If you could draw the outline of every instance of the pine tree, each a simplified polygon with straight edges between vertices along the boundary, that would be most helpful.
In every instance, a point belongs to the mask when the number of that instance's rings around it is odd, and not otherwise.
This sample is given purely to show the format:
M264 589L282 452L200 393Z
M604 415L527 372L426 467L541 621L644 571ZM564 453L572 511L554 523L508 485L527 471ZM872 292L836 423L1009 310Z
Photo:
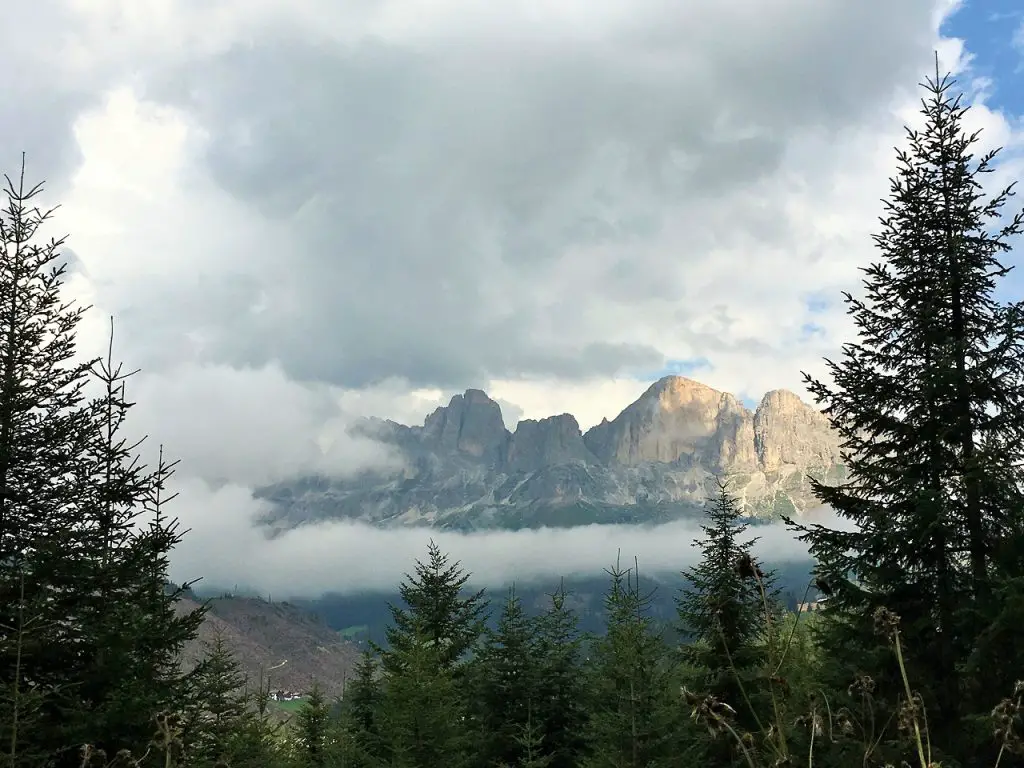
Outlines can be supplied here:
M587 725L586 688L582 650L583 638L578 628L578 617L567 602L569 596L562 582L559 589L549 595L550 603L548 609L538 617L535 627L536 636L534 644L539 685L539 692L531 708L531 718L542 739L543 751L551 756L550 768L571 768L579 764L586 747L585 732Z
M311 693L298 712L297 723L301 761L302 765L320 768L330 765L334 755L330 722L330 706L319 685L314 684Z
M481 637L485 626L484 613L487 607L482 590L466 596L462 594L470 575L462 571L459 563L449 564L448 558L432 540L428 548L428 563L417 561L414 576L407 576L398 589L406 608L389 605L393 624L386 629L388 650L381 653L383 666L389 674L394 671L394 664L408 648L422 637L437 646L440 663L447 669L453 669L456 665Z
M506 764L517 765L523 757L520 737L529 720L531 709L540 696L539 655L535 646L534 623L526 614L513 586L509 593L495 629L487 632L486 642L472 662L474 684L472 688L474 705L471 712L474 728L478 733L477 758L482 765Z
M1024 213L994 223L1013 191L1009 188L988 199L980 184L997 154L971 155L979 134L966 134L962 124L967 109L952 92L953 80L935 74L922 101L923 129L907 131L909 148L898 152L898 168L876 242L883 258L865 269L865 299L844 295L858 330L858 341L845 345L840 362L827 361L833 384L804 377L842 441L849 480L834 489L813 482L816 496L857 528L850 532L796 524L831 591L820 640L835 659L833 684L844 688L857 671L870 674L881 692L903 689L890 644L875 632L873 617L882 606L898 616L908 675L923 695L932 737L946 742L955 756L982 757L978 746L963 743L961 718L967 711L984 712L1004 694L978 663L967 680L962 671L979 634L1000 613L1001 583L1023 572L1021 453L1024 447L1024 306L996 301L997 282L1010 270L998 261L1012 237L1024 230Z
M648 610L652 593L641 593L636 569L623 570L617 565L609 573L613 582L605 600L607 627L605 636L596 640L593 651L590 694L592 707L588 731L589 753L582 763L590 768L638 768L681 760L682 745L681 738L685 731L682 706L679 699L670 651L662 636L652 628Z
M448 647L436 643L434 633L426 628L421 630L416 618L406 627L409 633L403 637L402 651L394 652L391 668L384 680L380 712L380 729L384 742L385 764L402 768L429 768L440 765L455 767L469 765L471 745L466 724L466 701L452 669L448 664Z
M378 665L369 651L364 651L356 667L354 678L346 683L342 700L341 727L343 742L343 754L347 764L356 768L370 768L381 763L383 756L381 735L379 728L381 713L381 686L377 677Z
M677 599L677 610L682 632L690 642L681 649L684 661L696 669L699 679L693 681L696 694L713 696L733 707L737 712L736 725L741 732L755 733L774 719L765 696L771 672L765 670L769 640L776 637L771 623L779 620L778 595L773 572L765 573L751 551L757 539L741 540L748 526L742 522L739 508L724 482L719 481L717 496L707 509L708 523L701 526L705 538L694 541L703 558L696 566L682 573L688 582ZM732 743L721 739L703 759L707 765L739 765L742 758Z
M183 702L188 684L171 663L184 640L191 636L201 617L177 617L173 611L173 596L166 594L166 554L178 537L165 521L141 534L137 530L155 484L159 484L167 467L148 474L135 462L119 433L128 406L123 397L123 377L110 361L76 361L75 330L84 310L61 301L64 265L60 263L63 240L39 241L39 231L52 214L34 206L42 187L25 188L23 171L17 185L7 178L7 205L0 217L0 497L0 679L13 679L15 671L31 682L39 703L31 730L22 727L18 736L25 748L60 756L56 760L77 764L79 747L86 739L113 755L120 747L143 751L154 729L155 714ZM10 634L22 605L37 608L38 630L14 643ZM87 384L99 381L100 396L87 400Z

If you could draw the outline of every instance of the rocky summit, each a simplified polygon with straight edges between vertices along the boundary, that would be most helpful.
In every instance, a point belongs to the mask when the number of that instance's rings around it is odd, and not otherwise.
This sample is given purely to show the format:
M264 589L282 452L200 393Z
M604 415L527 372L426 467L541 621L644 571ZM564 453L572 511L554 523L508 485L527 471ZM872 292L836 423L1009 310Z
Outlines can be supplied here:
M424 525L456 529L521 528L608 523L653 523L697 515L708 495L714 492L715 476L725 477L748 515L770 519L781 514L799 515L816 506L808 476L831 484L844 478L837 438L823 415L789 391L769 391L752 413L734 397L687 378L672 376L659 380L611 421L605 420L583 433L572 414L520 421L513 433L506 430L499 405L481 390L469 389L429 415L422 426L409 426L378 419L363 420L352 429L390 445L403 459L404 468L387 474L367 473L348 479L309 477L263 488L257 493L272 504L266 522L278 530L324 519L352 519L383 526Z

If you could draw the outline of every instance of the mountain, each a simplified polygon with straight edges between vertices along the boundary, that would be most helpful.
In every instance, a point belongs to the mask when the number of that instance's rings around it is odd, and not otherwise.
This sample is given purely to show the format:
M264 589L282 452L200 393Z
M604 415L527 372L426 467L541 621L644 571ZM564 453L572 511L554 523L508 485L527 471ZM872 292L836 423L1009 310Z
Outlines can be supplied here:
M272 689L308 693L314 681L318 682L330 699L340 694L345 680L358 660L360 650L355 644L343 641L338 633L308 611L287 602L274 603L258 598L223 596L209 600L209 608L197 638L187 644L182 653L182 663L188 669L205 655L206 645L219 634L253 685L261 679L268 681ZM198 599L183 597L176 603L176 610L184 614L199 607Z
M611 421L605 420L583 433L573 415L565 414L519 422L514 432L506 430L499 405L483 391L470 389L428 415L422 426L408 426L382 419L366 419L351 428L357 433L388 444L405 460L403 469L387 474L368 472L351 479L307 477L258 489L258 495L273 507L265 522L277 530L324 519L353 519L381 526L426 525L453 529L520 528L606 523L655 523L698 514L718 475L730 477L732 490L749 515L770 518L782 514L798 515L817 505L809 488L808 474L831 484L844 478L837 437L822 414L785 389L768 392L753 413L734 397L688 378L671 376L660 379Z

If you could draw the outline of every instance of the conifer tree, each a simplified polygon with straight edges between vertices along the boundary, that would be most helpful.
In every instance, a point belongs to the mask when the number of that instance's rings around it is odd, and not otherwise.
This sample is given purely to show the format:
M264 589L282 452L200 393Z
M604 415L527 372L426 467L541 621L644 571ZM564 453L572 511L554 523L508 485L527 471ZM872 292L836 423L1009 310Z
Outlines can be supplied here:
M39 230L52 214L34 207L33 201L42 188L25 189L23 172L17 184L6 176L6 207L0 214L0 414L0 633L0 680L32 680L48 698L31 730L23 726L17 734L20 749L50 753L60 741L59 725L50 702L57 691L65 688L77 661L70 628L55 605L69 579L66 553L76 551L76 487L84 478L81 455L95 431L83 390L89 375L89 362L75 362L74 330L84 310L61 304L60 284L65 268L58 264L63 241L39 242ZM40 631L14 642L20 606L34 606Z
M383 740L385 764L402 768L429 768L440 765L457 767L470 765L471 745L466 724L466 700L449 662L448 648L436 642L434 631L419 628L418 619L413 619L413 623L405 626L409 633L404 635L401 651L393 651L391 667L385 675L380 711L380 730Z
M707 508L707 523L701 526L705 538L694 541L703 558L696 565L682 573L687 582L676 602L682 632L690 641L682 649L683 659L697 671L700 679L693 681L697 694L714 696L737 711L736 723L743 732L757 733L759 723L773 721L764 695L771 673L764 670L772 621L778 621L778 595L773 572L765 573L751 551L757 539L741 540L747 528L735 499L729 494L726 483L719 480L717 496ZM739 764L741 757L733 744L721 739L703 759L709 766Z
M606 635L595 642L590 673L591 718L588 729L588 753L582 764L592 768L638 768L681 760L685 727L670 651L661 634L653 629L648 611L652 593L642 593L636 569L623 570L617 565L608 571L612 581L605 603L607 618Z
M261 669L255 684L247 680L243 696L246 706L246 714L235 733L233 755L229 765L233 768L290 768L290 752L285 725L271 715L271 681Z
M245 676L225 643L223 636L219 633L205 644L205 656L197 668L196 683L201 696L185 725L185 752L188 764L198 766L213 766L219 761L231 761L237 748L237 740L244 722L250 713L245 695Z
M456 665L481 637L485 626L484 613L487 607L483 590L467 595L462 594L470 575L462 570L459 562L449 564L448 558L432 540L428 546L428 562L417 561L414 576L407 575L398 590L406 608L390 605L392 624L385 631L388 647L381 655L385 671L391 673L404 652L423 638L437 646L439 662L447 669L453 669Z
M3 682L0 698L0 765L6 768L43 766L50 756L37 742L23 738L26 732L32 734L40 721L40 711L55 691L39 690L34 680L25 676L25 671L32 665L23 663L30 659L36 643L44 628L39 623L40 617L47 615L46 605L38 601L31 603L26 600L25 580L23 575L20 581L21 587L17 603L8 607L14 617L14 625L0 627L4 633L3 640L6 647L1 652L9 652L14 659L13 676Z
M443 754L445 765L456 765L468 760L467 690L464 661L467 654L478 645L485 627L484 613L487 607L483 591L463 595L469 576L458 563L449 563L447 555L431 540L428 550L428 563L417 561L414 576L407 576L398 590L406 608L391 605L392 623L385 631L388 647L380 650L383 681L380 734L385 740L384 758L394 765L426 766Z
M382 739L379 729L381 713L381 685L377 678L378 666L370 651L364 651L355 669L354 678L346 683L342 700L341 727L343 739L343 753L347 765L357 768L369 768L379 764L382 759Z
M502 768L550 768L553 764L554 756L546 747L541 729L534 723L532 716L532 707L528 707L526 722L521 725L515 738L520 751L520 755L517 762L502 764Z
M157 712L183 701L188 683L169 663L200 619L174 616L166 584L166 554L178 538L166 521L140 535L137 530L154 486L164 477L136 465L118 431L129 405L124 401L121 372L96 360L77 361L75 331L84 310L62 300L62 240L40 241L40 230L52 214L34 205L42 187L25 188L24 171L16 184L7 177L6 208L0 212L0 566L0 679L13 679L16 671L45 697L31 730L22 729L19 736L26 749L46 752L57 761L74 762L85 738L113 755L119 748L143 749L151 736ZM37 607L39 632L23 637L18 652L10 634L21 605ZM87 400L86 385L97 378L103 389L98 398Z
M297 725L299 740L301 763L312 768L322 768L332 764L334 753L330 723L330 706L319 685L314 683L311 693L298 712Z
M535 623L536 638L534 643L539 689L535 703L531 706L531 721L541 737L543 753L551 756L550 768L570 768L579 764L586 747L585 733L588 715L586 700L587 693L583 662L583 639L578 627L578 617L568 603L569 596L562 582L558 589L549 595L550 602L546 611L538 617Z
M26 743L72 762L83 739L99 740L98 748L113 754L121 748L138 749L151 737L157 712L183 699L186 684L167 663L199 621L181 620L166 610L172 600L164 593L166 554L177 540L168 526L136 536L136 527L156 478L135 464L119 432L126 410L120 372L93 360L77 361L74 333L84 310L61 300L64 266L60 260L61 240L40 243L39 233L51 214L34 206L42 187L25 188L24 171L16 184L7 178L6 205L0 216L0 489L0 626L10 628L19 584L25 583L25 600L41 609L39 626L47 628L30 654L19 657L23 672L48 698ZM17 664L7 637L0 637L0 674L5 680ZM96 399L87 400L86 385L98 378L103 390Z
M509 593L495 629L487 632L485 643L472 663L474 684L472 690L474 705L470 711L475 729L479 734L476 757L481 765L517 765L524 756L520 737L530 718L531 709L540 697L539 657L534 630L534 623L525 613L513 586Z
M999 281L1010 269L998 260L1024 227L1024 213L997 220L1012 193L1011 187L989 198L981 185L997 154L972 155L979 134L964 132L965 107L953 92L954 81L935 72L922 101L923 129L907 131L909 149L897 152L898 168L876 242L882 258L865 269L865 297L844 296L859 333L838 362L827 361L832 383L804 376L812 393L841 437L848 480L836 488L813 483L815 494L856 530L835 530L819 525L794 525L808 545L830 590L821 640L835 661L833 683L841 690L858 671L871 675L879 691L901 691L900 674L888 643L874 631L872 615L882 606L899 616L907 672L923 696L933 739L943 740L961 760L983 757L979 746L964 743L961 719L968 709L984 713L1004 694L979 664L966 680L963 673L979 634L1001 612L1000 584L1021 573L1023 562L1021 461L1024 437L1024 309L1020 303L1002 304L994 296ZM990 659L990 670L1008 668Z

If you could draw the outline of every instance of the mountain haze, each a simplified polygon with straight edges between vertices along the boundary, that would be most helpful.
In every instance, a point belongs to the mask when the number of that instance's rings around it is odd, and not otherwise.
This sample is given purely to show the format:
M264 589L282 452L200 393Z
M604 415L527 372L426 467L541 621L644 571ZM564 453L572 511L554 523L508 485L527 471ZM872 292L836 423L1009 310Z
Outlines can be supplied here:
M365 419L352 430L392 446L403 459L403 469L390 473L367 473L350 480L310 477L262 488L258 494L273 505L266 522L279 529L319 520L352 519L382 526L424 525L461 529L515 528L603 523L654 523L698 514L718 475L728 477L747 514L771 519L781 513L798 515L815 505L807 475L834 482L844 477L837 437L822 414L785 389L768 392L752 412L735 397L681 376L661 378L611 421L605 420L583 433L575 417L565 414L519 422L514 432L506 430L499 405L481 390L469 389L427 416L422 426L406 426L389 420Z

